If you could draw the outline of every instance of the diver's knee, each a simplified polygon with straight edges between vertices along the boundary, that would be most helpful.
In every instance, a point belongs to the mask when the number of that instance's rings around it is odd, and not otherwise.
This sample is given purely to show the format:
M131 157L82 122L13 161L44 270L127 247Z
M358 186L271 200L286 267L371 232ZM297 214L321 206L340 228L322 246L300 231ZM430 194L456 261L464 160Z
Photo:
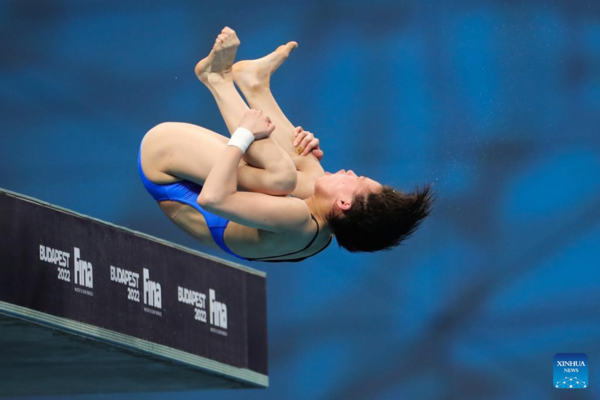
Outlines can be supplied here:
M292 193L296 187L298 182L298 176L297 172L295 168L285 168L287 169L280 170L275 174L274 174L272 183L273 185L273 190L280 195L287 195Z
M162 122L151 128L149 132L165 133L170 132L177 128L180 123L174 122Z
M149 138L153 141L160 140L162 141L164 138L168 137L170 132L172 132L175 128L175 123L171 122L163 122L151 128L145 135L145 139Z

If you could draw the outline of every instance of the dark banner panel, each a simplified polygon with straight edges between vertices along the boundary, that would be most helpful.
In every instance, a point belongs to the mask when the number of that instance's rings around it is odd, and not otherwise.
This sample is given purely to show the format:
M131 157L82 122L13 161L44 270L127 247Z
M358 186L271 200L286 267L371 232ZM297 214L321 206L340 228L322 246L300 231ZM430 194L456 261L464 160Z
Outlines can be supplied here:
M102 328L173 348L239 368L245 368L267 376L266 280L262 274L216 261L133 232L0 190L0 301Z

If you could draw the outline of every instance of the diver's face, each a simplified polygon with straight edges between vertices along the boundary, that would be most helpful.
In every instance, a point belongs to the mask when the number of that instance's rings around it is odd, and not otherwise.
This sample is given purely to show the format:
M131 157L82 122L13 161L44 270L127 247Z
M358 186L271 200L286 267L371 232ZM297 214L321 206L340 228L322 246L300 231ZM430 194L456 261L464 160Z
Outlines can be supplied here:
M317 179L315 188L315 192L328 196L333 196L336 200L338 198L351 199L355 196L361 194L367 195L369 193L381 193L383 186L375 180L362 176L358 176L351 170L341 170L333 174L326 172L326 175Z

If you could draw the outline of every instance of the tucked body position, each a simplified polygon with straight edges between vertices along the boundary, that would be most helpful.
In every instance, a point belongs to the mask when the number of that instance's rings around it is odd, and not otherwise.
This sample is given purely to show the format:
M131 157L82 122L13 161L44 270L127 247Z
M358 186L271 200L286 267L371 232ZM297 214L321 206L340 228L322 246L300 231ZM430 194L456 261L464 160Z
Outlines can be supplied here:
M294 127L281 110L270 91L270 76L286 59L298 44L290 42L261 59L233 63L240 42L235 32L227 26L218 36L210 54L195 66L196 75L212 93L232 137L228 139L212 131L192 124L168 122L154 127L145 135L140 147L138 167L143 184L169 218L199 241L245 260L275 262L301 261L324 250L335 236L339 245L351 252L372 252L392 248L411 235L430 212L433 201L430 185L408 194L346 169L333 174L324 171L319 161L323 155L317 138L300 127ZM252 108L248 107L234 87L234 81Z

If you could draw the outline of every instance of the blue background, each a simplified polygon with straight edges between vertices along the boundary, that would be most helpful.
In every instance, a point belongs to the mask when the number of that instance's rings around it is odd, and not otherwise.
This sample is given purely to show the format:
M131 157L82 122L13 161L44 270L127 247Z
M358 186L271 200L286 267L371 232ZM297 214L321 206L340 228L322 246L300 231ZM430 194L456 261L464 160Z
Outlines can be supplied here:
M0 186L111 222L205 251L170 222L143 188L135 169L139 142L147 130L163 121L189 122L227 133L214 101L193 73L194 64L208 53L217 33L226 25L233 27L243 41L237 59L260 57L289 40L299 41L300 47L273 77L272 90L291 122L315 133L321 139L326 171L348 168L406 190L431 181L439 197L434 211L413 239L394 251L355 256L333 246L320 255L300 264L252 264L268 273L270 389L254 391L127 395L127 399L399 399L512 399L555 398L565 393L580 398L599 398L600 345L598 341L600 301L600 1L392 1L217 2L139 1L0 1L0 120ZM556 390L551 384L553 355L560 352L586 353L590 360L590 388L576 391Z

